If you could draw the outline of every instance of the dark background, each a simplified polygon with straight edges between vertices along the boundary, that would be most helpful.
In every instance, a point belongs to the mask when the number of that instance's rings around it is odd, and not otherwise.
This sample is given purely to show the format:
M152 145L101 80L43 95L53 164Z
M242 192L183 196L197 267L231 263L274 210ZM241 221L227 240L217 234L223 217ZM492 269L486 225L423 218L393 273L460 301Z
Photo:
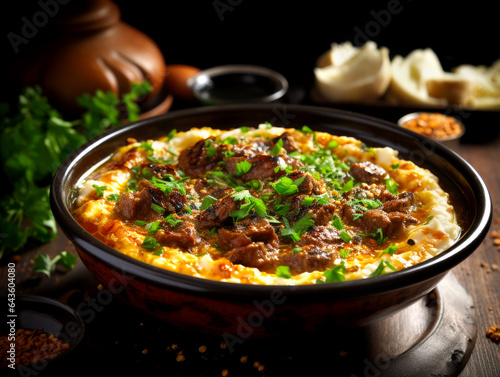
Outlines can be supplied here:
M388 47L392 56L399 54L405 55L417 48L433 48L446 71L459 64L489 65L500 56L499 42L500 30L496 11L490 3L483 1L460 2L419 0L389 0L361 2L307 0L294 2L281 0L277 1L253 0L161 1L148 0L134 1L116 0L122 12L122 20L143 32L156 42L163 53L167 64L188 64L203 68L222 64L239 63L262 65L278 70L292 80L310 76L317 58L330 47L331 42L340 43L350 41L357 45L369 38L379 45ZM53 19L63 14L64 9L75 4L79 0L66 0L67 4L59 6L61 11L55 16L27 43L20 46L20 52L16 54L7 37L9 32L20 33L23 17L30 19L40 8L39 1L5 2L0 21L2 29L0 46L3 82L16 82L8 70L9 65L26 50L31 48L49 35ZM4 88L1 95L8 98L12 91ZM57 0L40 0L45 3Z

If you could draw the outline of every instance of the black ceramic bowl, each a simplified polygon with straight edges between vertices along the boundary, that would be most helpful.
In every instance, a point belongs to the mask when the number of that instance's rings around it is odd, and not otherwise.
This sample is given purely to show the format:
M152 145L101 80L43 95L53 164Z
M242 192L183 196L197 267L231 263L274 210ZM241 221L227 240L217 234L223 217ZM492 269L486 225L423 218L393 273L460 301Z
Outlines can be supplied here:
M350 112L310 106L271 104L264 105L248 104L206 107L179 111L129 124L104 134L80 148L65 161L55 175L51 190L51 205L57 221L68 238L74 243L83 262L97 279L126 302L165 321L197 331L222 335L235 341L251 337L261 337L293 332L325 330L342 326L361 326L391 315L414 302L432 290L449 271L473 253L485 237L491 222L492 212L490 196L482 179L468 163L452 150L434 141L382 120ZM305 124L314 130L356 137L370 146L388 146L400 151L400 156L434 172L451 195L463 228L463 235L451 248L436 257L407 269L382 276L361 280L330 284L299 286L271 286L245 285L212 281L171 272L137 261L106 246L89 235L73 218L70 211L72 191L80 178L89 168L109 155L130 137L140 140L166 135L171 129L184 130L196 127L230 128L244 126L254 126L266 120L276 126L302 128Z
M41 330L49 335L51 334L69 345L65 350L54 357L49 359L43 359L32 364L21 367L20 375L37 375L42 372L48 373L61 365L61 362L66 359L69 353L78 347L85 335L85 324L77 312L70 307L56 300L47 297L30 295L16 295L13 300L7 296L0 297L2 303L11 305L5 319L0 327L0 334L9 337L13 335L15 331L20 329L31 330ZM18 343L13 352L18 356L22 349ZM10 352L7 357L11 357Z

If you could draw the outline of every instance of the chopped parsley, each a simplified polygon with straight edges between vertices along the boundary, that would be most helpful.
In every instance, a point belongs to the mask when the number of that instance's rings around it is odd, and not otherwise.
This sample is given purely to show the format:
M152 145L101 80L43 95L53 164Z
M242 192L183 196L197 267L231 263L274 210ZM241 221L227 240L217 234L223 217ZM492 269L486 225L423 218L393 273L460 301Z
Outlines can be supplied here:
M278 277L289 279L291 278L290 267L288 266L279 266L276 268L276 272L275 272Z
M238 162L236 165L236 170L235 175L239 177L240 176L244 175L246 173L251 169L252 165L252 164L245 160L244 161Z
M394 195L398 195L398 185L393 178L389 178L385 180L385 184L388 191Z
M396 269L392 264L387 261L382 259L379 265L376 270L372 272L369 276L372 277L378 276L384 273L385 268L387 267L394 271L396 271Z
M103 191L107 189L107 186L99 186L95 184L92 185L92 186L96 191L97 196L99 197L103 197Z
M302 234L303 234L311 227L315 225L314 221L311 218L313 213L310 213L305 215L305 216L301 218L291 227L290 226L288 219L284 217L283 220L285 224L285 227L281 229L281 234L284 238L294 242L296 242L300 240Z
M331 269L328 270L328 269L323 272L323 277L325 277L324 281L319 279L315 282L318 284L325 283L330 283L341 282L345 281L345 273L346 269L345 264L343 261L341 264L336 266Z
M283 139L280 138L273 147L271 151L270 150L270 155L279 155L283 146Z
M146 236L141 246L143 248L147 250L152 251L161 246L155 238L151 236Z

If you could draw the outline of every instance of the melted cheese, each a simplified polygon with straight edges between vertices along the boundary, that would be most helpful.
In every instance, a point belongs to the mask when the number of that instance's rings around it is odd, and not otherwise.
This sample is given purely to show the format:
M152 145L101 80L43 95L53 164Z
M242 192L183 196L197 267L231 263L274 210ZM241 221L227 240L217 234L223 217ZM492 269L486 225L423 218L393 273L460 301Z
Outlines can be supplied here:
M142 262L168 270L201 278L246 284L285 285L313 284L324 278L323 271L305 272L286 279L275 274L262 272L255 268L232 263L224 258L214 259L209 251L196 255L174 248L164 247L161 256L140 247L146 235L142 228L122 220L113 211L115 202L107 199L110 194L120 194L124 192L132 175L128 169L146 160L147 153L141 147L142 141L119 148L112 156L90 172L77 188L78 196L74 217L94 237L118 251ZM411 226L403 239L398 239L397 246L398 251L392 255L383 252L387 245L369 250L360 247L342 260L338 258L334 264L346 263L345 280L366 279L378 269L383 261L387 264L381 273L392 273L392 266L397 270L409 267L435 256L447 249L458 239L461 230L457 222L448 194L440 187L437 177L428 170L418 167L412 162L399 159L397 151L388 147L365 150L360 141L353 138L316 132L316 142L326 146L332 139L339 144L333 151L341 160L360 161L370 160L388 171L401 190L414 192L421 204L418 215L424 220ZM248 141L257 136L273 139L286 131L293 132L303 154L316 149L311 135L299 133L295 130L275 127L269 128L266 123L245 132L240 128L224 131L205 127L177 133L170 141L167 137L146 141L154 148L154 157L173 159L184 149L209 136L216 136L222 139L230 137ZM96 187L106 186L103 197L97 197Z

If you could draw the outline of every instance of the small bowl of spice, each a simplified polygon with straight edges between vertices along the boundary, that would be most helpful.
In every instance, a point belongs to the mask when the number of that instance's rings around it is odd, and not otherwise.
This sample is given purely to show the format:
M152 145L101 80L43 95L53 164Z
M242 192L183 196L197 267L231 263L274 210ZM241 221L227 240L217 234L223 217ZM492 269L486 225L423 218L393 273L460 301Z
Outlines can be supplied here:
M49 372L57 365L56 363L79 345L84 336L85 326L80 316L71 308L56 300L45 297L25 295L16 295L12 296L1 296L1 302L7 309L6 319L0 327L0 349L1 359L0 370L17 370L20 375L37 375L42 372Z
M431 138L453 149L458 144L460 139L465 132L465 126L457 118L437 112L415 112L406 115L399 119L398 125L402 127L426 136Z

